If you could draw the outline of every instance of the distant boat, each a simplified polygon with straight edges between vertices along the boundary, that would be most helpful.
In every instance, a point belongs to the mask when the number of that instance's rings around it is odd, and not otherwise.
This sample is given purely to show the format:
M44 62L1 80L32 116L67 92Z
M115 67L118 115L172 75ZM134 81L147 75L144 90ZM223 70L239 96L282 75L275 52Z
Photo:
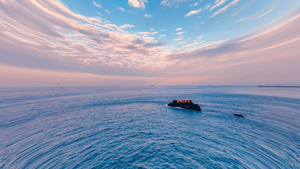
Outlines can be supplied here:
M182 101L177 100L173 100L173 102L169 103L168 106L175 107L179 107L187 109L198 110L196 111L201 111L201 109L199 105L198 104L194 104L191 99L187 100L180 100Z

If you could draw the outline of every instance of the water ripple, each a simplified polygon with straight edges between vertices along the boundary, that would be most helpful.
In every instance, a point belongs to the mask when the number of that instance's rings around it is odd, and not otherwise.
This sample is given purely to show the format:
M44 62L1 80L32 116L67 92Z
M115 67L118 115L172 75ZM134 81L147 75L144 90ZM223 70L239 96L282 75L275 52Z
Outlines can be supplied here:
M116 89L108 88L85 88L56 89L40 89L1 91L0 116L0 168L152 168L156 167L165 168L300 168L300 99L259 95L250 95L246 87L247 94L211 90L211 88L169 88L120 88ZM167 107L166 103L174 98L187 98L201 104L203 111L199 112ZM243 114L245 118L232 117L233 113Z

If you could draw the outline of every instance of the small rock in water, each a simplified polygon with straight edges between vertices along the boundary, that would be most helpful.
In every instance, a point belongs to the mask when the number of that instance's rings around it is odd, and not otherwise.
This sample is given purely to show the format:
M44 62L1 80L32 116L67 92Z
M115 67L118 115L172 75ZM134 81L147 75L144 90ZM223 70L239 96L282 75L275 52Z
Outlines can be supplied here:
M237 114L232 114L235 116L244 118L243 115Z
M198 104L194 104L191 99L187 100L173 100L173 102L169 103L168 106L175 107L180 107L182 108L196 110L201 111L201 109L199 105Z

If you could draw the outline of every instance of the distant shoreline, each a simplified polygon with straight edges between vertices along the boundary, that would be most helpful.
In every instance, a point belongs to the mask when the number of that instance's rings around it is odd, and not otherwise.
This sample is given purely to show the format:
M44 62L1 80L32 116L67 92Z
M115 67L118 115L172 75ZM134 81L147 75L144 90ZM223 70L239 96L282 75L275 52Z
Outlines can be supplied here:
M285 85L273 85L275 86L269 85L259 85L256 87L278 87L291 88L300 88L300 86L292 85L291 86Z

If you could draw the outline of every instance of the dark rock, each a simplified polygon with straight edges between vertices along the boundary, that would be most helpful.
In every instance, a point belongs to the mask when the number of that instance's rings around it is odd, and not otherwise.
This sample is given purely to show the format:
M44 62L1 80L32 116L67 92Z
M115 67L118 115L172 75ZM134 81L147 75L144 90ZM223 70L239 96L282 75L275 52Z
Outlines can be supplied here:
M235 116L239 117L244 118L244 116L239 114L232 114Z
M180 100L182 101L177 100L173 100L173 102L169 103L168 106L175 107L180 107L182 108L196 110L201 111L201 109L199 105L198 104L194 104L190 99L188 100Z

